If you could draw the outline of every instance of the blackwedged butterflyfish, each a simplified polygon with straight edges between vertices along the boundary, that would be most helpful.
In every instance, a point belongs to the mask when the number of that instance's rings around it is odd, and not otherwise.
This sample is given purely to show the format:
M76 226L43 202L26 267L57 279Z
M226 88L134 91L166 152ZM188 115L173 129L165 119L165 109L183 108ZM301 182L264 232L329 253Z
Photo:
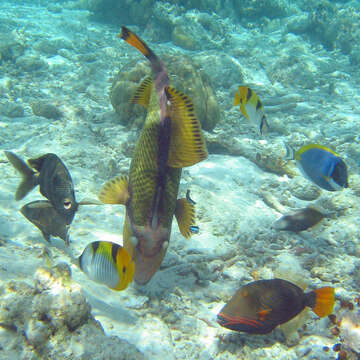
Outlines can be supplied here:
M309 144L301 147L299 150L295 151L290 147L286 145L287 152L286 159L291 160L295 160L300 170L306 178L314 183L321 188L328 191L337 191L348 187L348 181L347 166L341 157L332 150L324 146L317 144Z
M45 200L37 200L29 203L23 206L20 210L21 214L26 218L37 227L38 227L46 241L50 243L50 236L58 237L62 239L68 247L69 243L69 236L68 232L69 228L64 217L59 213L55 209L49 201Z
M269 127L264 111L263 105L256 93L250 88L246 86L239 86L238 90L235 94L234 101L234 106L240 105L240 109L243 115L257 127L259 128L261 135L264 134Z
M125 290L133 278L135 269L134 262L126 249L115 243L104 241L96 241L87 245L80 257L78 259L79 268L92 280L105 285L114 290Z
M314 226L320 222L325 216L325 215L315 208L311 207L305 207L307 208L300 209L293 212L294 213L287 214L278 219L273 225L273 228L277 230L283 230L287 231L300 232L308 229Z
M288 281L281 279L272 279L255 281L241 287L217 315L217 320L220 325L228 329L255 334L266 334L270 332L277 326L287 322L303 311L306 307L310 307L320 318L331 314L334 304L334 288L330 287L323 287L306 293L298 286Z
M194 226L195 210L194 205L185 198L177 199L182 168L198 163L207 157L207 151L200 124L194 113L194 106L191 100L184 94L169 85L169 78L164 64L144 42L126 27L122 27L120 37L137 49L149 60L154 79L146 78L135 93L131 101L147 107L147 116L132 158L128 178L122 177L115 178L104 185L98 198L104 203L113 204L122 204L126 206L126 214L123 232L124 246L129 252L135 263L135 273L134 278L137 284L144 284L148 282L159 268L169 245L172 220L175 214L181 234L187 238L191 236L190 226Z

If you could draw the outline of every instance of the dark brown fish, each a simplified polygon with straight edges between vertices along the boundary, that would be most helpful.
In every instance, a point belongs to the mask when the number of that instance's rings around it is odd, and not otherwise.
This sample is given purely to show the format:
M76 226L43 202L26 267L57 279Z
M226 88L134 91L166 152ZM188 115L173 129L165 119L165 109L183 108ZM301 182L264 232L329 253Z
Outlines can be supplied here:
M46 241L50 242L50 236L58 237L65 241L66 245L69 246L69 237L68 233L69 225L67 225L64 217L56 211L50 202L46 200L40 200L38 201L34 201L27 204L20 209L20 212L32 223L39 228L42 234Z
M50 153L44 155L38 158L30 159L25 162L15 154L9 151L5 151L6 156L11 163L20 173L24 177L18 188L15 195L15 199L19 200L23 198L35 187L39 185L41 194L48 199L56 210L60 214L65 218L67 224L71 224L79 205L75 199L74 189L71 176L65 165L57 155Z
M320 222L325 216L319 211L310 207L300 209L293 213L283 216L274 223L273 226L276 230L283 230L296 232L300 232L306 230Z
M299 287L288 281L280 279L273 279L271 280L261 280L250 283L240 288L227 304L224 306L217 316L217 320L220 325L231 330L240 331L255 334L265 334L270 332L277 326L287 322L304 310L305 307L310 307L317 315L321 317L329 315L332 311L334 304L334 289L330 287L325 287L306 293Z

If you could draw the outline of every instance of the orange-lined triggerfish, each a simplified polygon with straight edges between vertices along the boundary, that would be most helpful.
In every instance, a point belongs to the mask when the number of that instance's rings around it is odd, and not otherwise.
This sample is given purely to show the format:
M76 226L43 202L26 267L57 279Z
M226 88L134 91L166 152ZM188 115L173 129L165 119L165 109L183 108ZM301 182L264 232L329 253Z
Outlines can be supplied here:
M114 290L125 290L131 281L132 281L134 273L134 263L129 254L123 247L115 243L104 241L96 241L87 245L80 257L78 259L78 264L82 271L92 280L105 285Z
M298 166L304 176L324 190L333 191L341 190L348 187L348 180L347 167L345 163L339 155L327 147L317 144L308 144L295 151L287 145L287 153L286 158L290 160L296 160Z
M149 47L137 36L126 27L122 27L122 31L119 36L142 53L150 62L154 79L145 78L131 100L147 108L147 117L130 164L129 177L118 177L105 184L99 196L100 200L104 203L113 204L122 204L126 206L126 215L123 232L124 246L135 261L135 281L139 284L144 284L149 281L160 266L168 248L169 244L172 220L175 214L182 236L190 237L193 231L195 212L194 204L185 198L177 199L182 168L198 163L207 157L207 152L200 124L194 113L194 107L190 99L179 91L170 86L167 71L163 63Z
M280 279L272 279L270 280L261 280L253 282L241 287L226 305L222 309L217 316L217 320L220 325L228 329L255 334L265 334L270 332L277 326L287 322L305 309L305 307L310 307L320 318L328 315L332 312L334 304L334 288L330 287L324 287L306 293L299 287L288 281Z
M269 126L267 122L262 103L256 93L250 88L246 86L239 86L238 90L235 94L234 101L234 106L240 105L240 109L243 115L256 126L260 129L260 134L262 134L267 130Z

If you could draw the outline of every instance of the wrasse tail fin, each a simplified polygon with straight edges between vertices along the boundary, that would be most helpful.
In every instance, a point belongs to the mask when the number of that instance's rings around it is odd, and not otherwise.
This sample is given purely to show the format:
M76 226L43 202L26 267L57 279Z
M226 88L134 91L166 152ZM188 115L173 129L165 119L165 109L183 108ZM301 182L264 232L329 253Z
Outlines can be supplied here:
M151 92L151 88L153 83L152 79L149 76L142 81L140 85L135 92L132 98L131 99L131 103L138 104L144 106L146 109L148 106Z
M176 203L175 216L177 220L180 232L186 238L188 238L192 236L191 226L193 226L195 222L195 208L193 204L192 204L184 198L180 198L182 199L178 199Z
M191 100L185 95L172 87L166 86L165 90L167 97L171 104L170 109L171 125L170 148L169 150L168 165L175 168L180 168L193 165L205 159L208 155L204 138L201 130L201 126L194 112L194 106Z
M124 40L129 44L139 50L144 56L150 60L153 59L157 58L156 56L151 49L147 46L145 42L143 41L136 35L130 30L124 26L122 26L121 31L121 33L117 36Z
M106 204L119 204L126 205L129 198L128 181L126 176L118 176L105 183L100 192L99 197L100 201Z
M22 177L23 178L16 191L15 195L15 199L20 200L24 198L37 184L37 180L36 173L19 157L15 154L9 151L5 151L6 156L15 169L19 171Z
M316 301L315 305L312 309L318 317L323 317L328 315L332 313L334 305L335 299L334 288L330 287L325 287L314 290L314 292L316 295Z

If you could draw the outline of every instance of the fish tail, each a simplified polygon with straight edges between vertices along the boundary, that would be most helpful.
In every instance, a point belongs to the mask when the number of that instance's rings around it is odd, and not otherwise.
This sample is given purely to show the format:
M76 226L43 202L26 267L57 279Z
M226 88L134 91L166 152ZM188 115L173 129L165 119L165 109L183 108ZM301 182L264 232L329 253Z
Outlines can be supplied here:
M24 198L32 189L38 185L36 173L19 157L14 153L9 151L5 151L5 155L16 170L18 170L23 178L16 191L15 196L15 200L20 200Z
M294 160L295 158L295 153L293 148L287 144L285 142L284 146L285 144L286 151L285 160Z
M141 40L141 39L125 26L122 26L121 31L121 32L118 36L137 49L147 58L152 62L155 61L159 61L157 57L153 51L149 48L145 42Z
M309 294L315 293L316 299L315 298L315 303L312 307L312 309L318 317L323 317L328 315L332 313L334 305L335 299L335 291L333 287L324 287L317 289L310 293Z

